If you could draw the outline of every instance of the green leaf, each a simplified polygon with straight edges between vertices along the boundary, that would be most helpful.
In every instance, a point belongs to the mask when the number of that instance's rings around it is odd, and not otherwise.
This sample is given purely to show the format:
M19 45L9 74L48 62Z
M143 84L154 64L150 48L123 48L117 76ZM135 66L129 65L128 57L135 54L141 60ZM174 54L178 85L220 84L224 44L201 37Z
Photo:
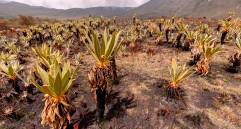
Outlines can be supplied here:
M109 57L113 54L111 53L115 44L115 36L111 36L111 38L109 40L107 48L105 53L106 57Z
M8 74L12 76L14 75L14 70L12 66L10 65L8 68Z
M45 94L47 94L53 97L54 97L54 96L48 88L48 86L41 86L36 82L32 80L32 83L35 87L36 85L36 88L40 91Z
M101 55L105 55L105 51L107 44L108 41L107 36L107 32L106 27L103 35L102 36L101 52Z
M184 65L182 66L178 66L176 61L177 60L173 59L172 60L171 68L169 68L170 75L172 79L171 78L172 83L176 84L180 83L186 79L195 72L189 69Z
M62 79L61 89L62 91L66 88L71 77L69 76L71 76L70 73L71 72L67 72Z
M36 67L36 71L39 76L43 82L45 84L49 84L49 82L48 73L44 70L38 65Z
M98 40L98 36L97 33L94 33L92 36L92 40L94 41L94 45L96 56L100 59L101 58L100 51L100 44Z
M62 82L60 74L58 73L55 79L55 82L53 86L54 86L54 90L56 94L56 95L60 96L61 94L61 88L62 90L61 85L62 87L61 82Z
M68 82L68 83L64 89L63 88L62 94L65 94L71 86L74 80L72 79L71 78Z

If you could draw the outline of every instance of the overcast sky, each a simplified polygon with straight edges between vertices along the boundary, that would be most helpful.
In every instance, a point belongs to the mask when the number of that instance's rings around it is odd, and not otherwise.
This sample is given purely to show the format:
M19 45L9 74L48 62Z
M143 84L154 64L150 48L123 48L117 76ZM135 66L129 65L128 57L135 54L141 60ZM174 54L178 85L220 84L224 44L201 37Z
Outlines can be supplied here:
M112 6L129 7L133 7L138 6L150 0L0 0L1 1L14 1L28 4L38 6L43 6L53 8L65 9L72 8L84 8L100 6Z

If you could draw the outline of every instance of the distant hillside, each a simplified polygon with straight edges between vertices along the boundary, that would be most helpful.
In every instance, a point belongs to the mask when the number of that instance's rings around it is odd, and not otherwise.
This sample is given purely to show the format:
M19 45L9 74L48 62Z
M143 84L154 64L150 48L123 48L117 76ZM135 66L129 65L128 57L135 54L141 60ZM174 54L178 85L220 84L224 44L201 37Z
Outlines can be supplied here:
M128 15L132 15L135 14L142 16L171 16L175 15L180 16L205 17L222 17L226 16L230 12L236 12L237 16L241 16L241 0L151 0L145 4L132 10L128 12Z
M120 16L126 14L130 9L131 11L131 8L115 7L94 7L92 8L81 9L77 8L72 9L64 10L57 14L58 17L64 17L73 18L83 16L90 16L88 15L95 16Z
M90 16L88 15L97 16L118 16L124 14L125 14L132 8L110 7L97 7L82 9L77 8L64 10L62 9L55 9L42 7L36 6L32 6L16 2L1 2L0 5L0 17L8 18L12 18L17 16L19 15L23 15L41 17L60 18L74 18L84 16Z
M53 17L51 16L56 16L56 14L60 13L62 10L46 8L42 7L34 6L30 6L25 4L14 2L9 2L7 3L0 3L0 17L5 17L10 18L15 17L19 15L37 16L48 16Z
M44 7L32 6L20 3L14 2L0 2L0 17L10 18L15 17L19 15L24 15L41 17L60 18L75 18L83 16L90 16L88 15L97 16L131 16L135 14L146 17L159 16L174 16L172 15L180 16L203 17L214 17L214 18L227 16L229 12L236 12L237 16L241 16L241 0L150 0L150 1L140 6L135 8L115 7L97 7L82 9L78 8L68 9L67 10L46 8Z

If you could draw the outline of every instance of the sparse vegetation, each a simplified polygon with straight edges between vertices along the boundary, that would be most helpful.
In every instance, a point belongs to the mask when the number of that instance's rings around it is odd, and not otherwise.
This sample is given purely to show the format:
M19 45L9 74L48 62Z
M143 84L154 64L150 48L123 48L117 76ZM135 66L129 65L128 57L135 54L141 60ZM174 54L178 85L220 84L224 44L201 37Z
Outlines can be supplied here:
M210 128L214 129L223 128L240 128L239 118L240 106L240 66L241 58L240 19L225 19L220 21L202 18L196 19L192 18L164 17L143 19L137 16L127 19L119 17L110 18L104 17L90 17L68 20L44 20L39 18L23 17L22 22L23 26L16 27L16 23L12 21L15 28L6 28L0 31L0 83L0 128L35 128L42 129L50 127L54 129L83 128L143 128ZM227 113L230 117L226 119L223 113ZM227 67L229 72L237 73L233 74L227 72Z

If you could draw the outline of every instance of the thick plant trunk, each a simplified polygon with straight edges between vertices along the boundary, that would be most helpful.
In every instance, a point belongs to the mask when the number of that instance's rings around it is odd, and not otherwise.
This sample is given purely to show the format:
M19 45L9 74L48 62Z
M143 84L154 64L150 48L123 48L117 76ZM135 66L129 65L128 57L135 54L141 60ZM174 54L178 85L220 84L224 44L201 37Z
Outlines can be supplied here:
M114 19L113 22L113 24L116 24L116 19Z
M190 49L190 43L188 41L184 43L183 50L185 51L189 51Z
M93 69L89 72L88 76L91 89L92 92L96 101L96 117L99 123L100 122L102 121L104 117L105 105L106 103L107 89L109 85L109 81L107 80L111 79L112 75L112 69L110 65L108 65L108 66L104 68L96 66L92 68Z
M115 84L119 84L119 82L117 74L117 69L115 57L112 57L111 59L111 63L110 64L112 68L111 71L112 69L112 83Z
M170 30L168 28L165 32L166 41L168 44L169 40L169 36Z
M175 22L175 19L173 17L172 19L172 24L176 23Z
M240 67L241 63L241 57L237 52L233 57L233 62L232 60L233 66L234 67Z
M79 40L80 38L80 32L78 28L76 31L76 32L75 36L76 34L76 39Z
M159 23L159 30L162 31L162 23Z
M177 48L181 48L182 47L181 40L183 36L183 34L181 33L177 35L176 42L177 42L176 46Z
M201 75L207 75L209 72L209 67L210 69L209 64L209 63L207 59L201 59L197 64L197 73L199 73Z
M152 32L149 32L149 37L153 37L153 36Z
M187 40L184 42L183 49L185 51L189 51L191 49L191 45L195 42L192 40Z
M224 44L225 43L225 39L228 33L227 31L224 31L221 36L221 44Z
M132 22L135 26L136 23L136 17L133 17Z
M221 27L220 23L216 29L218 32L220 31L222 26Z
M70 121L70 110L71 104L68 99L68 98L64 96L64 97L61 98L62 102L66 102L65 103L70 106L68 106L61 104L63 103L58 102L53 98L49 96L45 96L44 101L45 99L45 103L44 108L41 114L42 119L41 124L44 125L49 125L51 129L67 129L69 125Z
M192 66L197 64L197 61L198 63L201 59L201 54L200 53L196 53L192 56L192 60L189 62L189 66L190 64Z
M181 96L180 95L178 88L173 88L175 87L168 86L166 90L167 98L167 100L172 99L176 99L176 100L180 99Z
M229 58L229 61L232 65L228 67L228 69L227 70L232 73L238 73L240 71L241 61L241 57L239 53L235 53L234 55Z
M106 99L106 90L101 90L103 89L99 88L96 90L96 96L97 98L96 109L97 107L96 112L97 121L100 122L103 120L104 116L105 109Z
M18 85L18 79L13 79L15 80L10 80L10 84L11 82L13 89L16 91L14 92L20 93L21 91L20 87Z

